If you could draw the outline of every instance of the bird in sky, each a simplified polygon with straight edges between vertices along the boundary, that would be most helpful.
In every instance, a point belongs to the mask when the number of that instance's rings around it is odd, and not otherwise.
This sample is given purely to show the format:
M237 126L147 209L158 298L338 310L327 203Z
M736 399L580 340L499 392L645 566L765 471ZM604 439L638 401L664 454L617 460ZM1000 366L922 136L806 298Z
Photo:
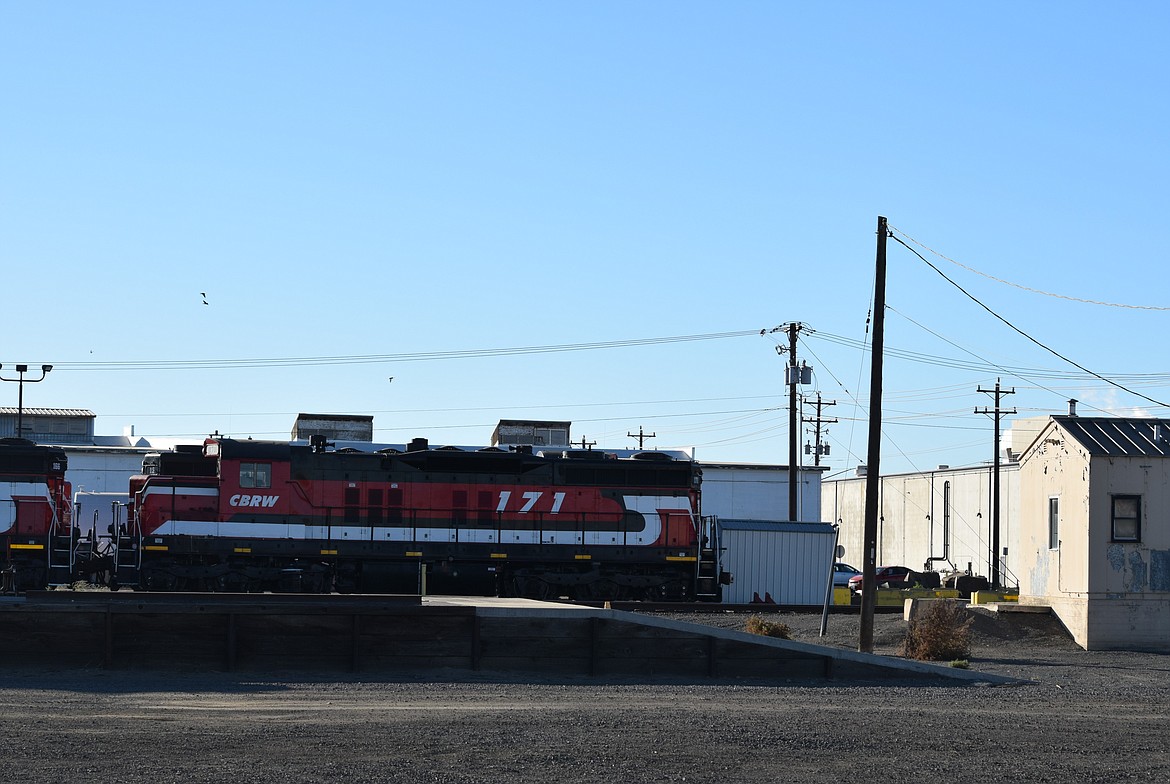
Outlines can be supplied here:
M207 296L205 292L201 292L200 295L202 299L202 303L203 305L207 305L209 304L206 298L206 296Z

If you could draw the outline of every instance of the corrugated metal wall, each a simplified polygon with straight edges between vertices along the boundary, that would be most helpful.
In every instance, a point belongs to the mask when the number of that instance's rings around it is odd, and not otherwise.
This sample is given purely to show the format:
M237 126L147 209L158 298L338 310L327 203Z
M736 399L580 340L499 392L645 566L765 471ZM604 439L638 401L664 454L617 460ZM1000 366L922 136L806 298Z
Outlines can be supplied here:
M821 605L824 600L830 565L833 561L835 538L833 527L828 524L798 524L746 521L722 521L723 568L732 573L734 580L724 591L724 601L728 603L750 603L757 594L763 600L769 595L776 604L807 605Z

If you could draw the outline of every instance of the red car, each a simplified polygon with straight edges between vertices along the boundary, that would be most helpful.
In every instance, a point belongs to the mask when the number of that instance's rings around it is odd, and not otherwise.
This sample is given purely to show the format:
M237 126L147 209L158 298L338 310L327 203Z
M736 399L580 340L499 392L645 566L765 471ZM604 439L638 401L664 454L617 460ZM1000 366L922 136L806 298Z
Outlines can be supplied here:
M912 569L902 566L882 566L877 568L875 573L876 585L880 587L887 585L892 588L910 588L914 583ZM849 588L857 593L862 590L863 574L857 574L849 580Z

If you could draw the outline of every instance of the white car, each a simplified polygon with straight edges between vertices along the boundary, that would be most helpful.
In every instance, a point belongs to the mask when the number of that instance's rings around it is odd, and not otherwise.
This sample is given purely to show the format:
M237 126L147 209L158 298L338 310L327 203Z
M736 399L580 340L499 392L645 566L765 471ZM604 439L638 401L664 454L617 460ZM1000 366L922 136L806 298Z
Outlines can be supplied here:
M849 587L849 581L853 576L861 574L861 571L849 565L842 562L835 562L833 568L833 586Z

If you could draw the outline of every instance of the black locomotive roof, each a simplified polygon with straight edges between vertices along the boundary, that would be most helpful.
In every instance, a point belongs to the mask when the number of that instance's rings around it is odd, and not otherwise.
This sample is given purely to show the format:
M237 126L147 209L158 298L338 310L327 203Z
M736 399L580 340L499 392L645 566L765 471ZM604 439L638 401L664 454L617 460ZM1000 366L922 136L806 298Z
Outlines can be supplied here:
M292 452L293 447L287 442L248 440L242 440L222 438L217 440L221 457L240 459L288 460ZM307 449L307 447L297 447L301 449Z
M689 465L691 461L677 459L668 453L644 452L632 455L633 460L602 451L578 450L535 454L525 451L508 451L497 448L473 450L450 447L443 447L403 452L385 449L367 452L353 447L319 452L309 446L285 442L244 439L219 438L215 441L221 457L235 459L275 460L304 459L311 455L319 460L364 459L390 459L417 469L434 471L517 472L557 463L614 465L620 462L624 465L649 463L661 468L664 464Z
M23 438L2 438L0 442L0 466L3 470L26 473L39 473L44 472L63 473L67 467L67 454L61 447L41 445Z

